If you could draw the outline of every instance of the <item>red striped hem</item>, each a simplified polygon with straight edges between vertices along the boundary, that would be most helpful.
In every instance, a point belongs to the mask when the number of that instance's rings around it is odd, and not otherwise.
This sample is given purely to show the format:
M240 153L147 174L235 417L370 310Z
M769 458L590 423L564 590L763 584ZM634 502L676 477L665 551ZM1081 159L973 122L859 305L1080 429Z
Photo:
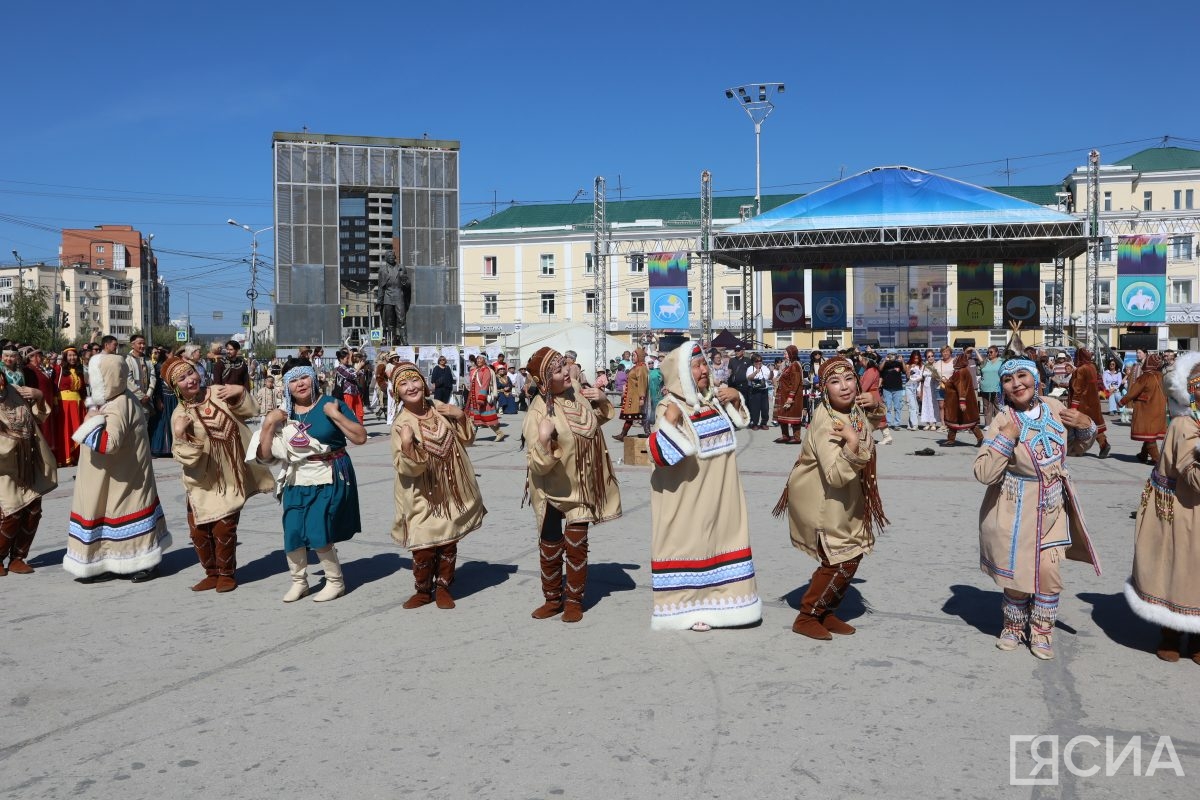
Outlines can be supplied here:
M75 512L71 512L70 520L86 528L95 527L99 525L120 526L145 518L153 514L159 504L157 500L155 503L143 509L121 517L104 517L92 519L87 519Z
M691 569L702 569L728 562L733 562L750 558L752 554L750 547L722 554L705 559L693 560L676 560L652 561L652 570Z

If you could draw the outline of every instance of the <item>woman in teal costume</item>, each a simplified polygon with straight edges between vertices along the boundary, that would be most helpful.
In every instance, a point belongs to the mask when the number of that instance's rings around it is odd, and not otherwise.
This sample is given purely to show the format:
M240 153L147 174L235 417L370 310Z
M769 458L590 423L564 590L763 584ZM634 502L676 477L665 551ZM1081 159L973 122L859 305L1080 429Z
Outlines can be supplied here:
M319 603L344 595L344 583L334 544L351 539L361 528L357 482L351 461L345 450L347 441L357 445L367 441L367 433L352 411L344 402L320 395L315 369L303 359L286 363L283 380L285 385L282 408L268 413L260 437L258 458L262 463L276 460L281 443L271 444L278 437L287 436L289 450L303 452L317 445L324 445L323 450L300 460L302 468L292 473L296 478L285 482L282 491L284 543L293 583L283 601L292 602L308 594L307 567L307 549L316 550L325 574L325 587L312 598Z

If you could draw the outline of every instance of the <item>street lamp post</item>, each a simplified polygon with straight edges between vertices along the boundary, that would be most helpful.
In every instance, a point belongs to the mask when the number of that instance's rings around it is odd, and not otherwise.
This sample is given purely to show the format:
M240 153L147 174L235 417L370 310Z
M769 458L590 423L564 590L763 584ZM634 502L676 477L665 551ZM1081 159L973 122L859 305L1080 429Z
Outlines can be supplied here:
M24 275L23 260L15 248L11 252L18 265L18 288L23 290L24 286Z
M785 92L785 85L781 83L756 83L727 88L724 95L729 99L737 101L754 125L755 137L755 215L761 214L761 137L762 125L775 107L772 99ZM761 343L763 339L762 290L762 275L761 270L755 277L753 288L753 310L756 314L755 325L755 340Z
M258 237L261 233L271 230L274 226L268 226L258 230L254 230L248 225L240 223L230 217L226 223L234 226L239 227L251 234L250 286L245 295L250 300L250 314L248 338L248 346L252 350L254 345L256 317L255 304L258 294L256 284Z
M156 287L156 271L153 267L153 255L152 244L154 233L147 234L145 257L142 273L143 289L144 294L143 301L143 307L149 316L143 331L146 339L147 353L153 346L154 304L154 298ZM145 293L148 287L148 297Z

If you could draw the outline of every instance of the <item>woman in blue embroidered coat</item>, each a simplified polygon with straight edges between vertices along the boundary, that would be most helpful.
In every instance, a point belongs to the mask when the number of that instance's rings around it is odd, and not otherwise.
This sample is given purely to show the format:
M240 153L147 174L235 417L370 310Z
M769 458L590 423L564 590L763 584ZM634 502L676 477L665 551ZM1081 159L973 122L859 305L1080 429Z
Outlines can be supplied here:
M736 430L745 428L751 420L737 389L713 386L703 348L687 340L665 357L661 369L667 394L657 404L654 429L647 444L655 467L651 477L652 544L651 549L653 600L651 628L658 630L702 630L751 624L761 620L762 606L757 587L750 543L747 506L736 463Z
M325 574L325 586L312 598L316 603L332 600L344 595L344 580L334 544L351 539L361 528L357 484L353 466L345 450L347 441L360 446L368 439L365 430L345 403L319 394L317 372L306 359L285 363L283 406L269 413L251 446L259 464L284 462L285 476L282 488L284 546L293 584L282 600L292 603L308 594L307 549L315 549Z
M1066 455L1082 455L1094 441L1097 429L1087 414L1066 408L1055 399L1039 396L1040 382L1035 362L1016 357L1003 363L999 373L1006 406L989 424L984 444L974 463L974 476L987 487L980 512L980 566L1003 590L1004 627L995 645L1005 651L1019 648L1029 625L1031 653L1042 660L1053 658L1052 635L1062 588L1059 565L1063 558L1091 563L1099 574L1100 568L1072 491L1066 467Z
M788 476L787 486L774 511L777 516L787 511L792 545L820 562L801 601L792 632L820 640L832 640L831 634L850 635L857 630L835 614L863 557L873 550L876 532L889 522L883 512L875 477L875 443L871 433L873 426L864 409L878 407L877 393L861 391L852 363L843 356L835 356L820 364L821 404L816 407L800 455Z

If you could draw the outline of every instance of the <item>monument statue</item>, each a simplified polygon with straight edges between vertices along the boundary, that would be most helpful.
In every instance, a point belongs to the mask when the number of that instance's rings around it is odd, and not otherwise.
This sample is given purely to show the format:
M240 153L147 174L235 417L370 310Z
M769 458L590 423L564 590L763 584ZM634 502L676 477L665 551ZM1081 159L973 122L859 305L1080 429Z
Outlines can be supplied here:
M411 280L407 268L397 263L395 255L392 251L387 251L379 268L376 301L377 308L381 317L384 343L391 345L408 345L406 326L407 311L411 301Z

